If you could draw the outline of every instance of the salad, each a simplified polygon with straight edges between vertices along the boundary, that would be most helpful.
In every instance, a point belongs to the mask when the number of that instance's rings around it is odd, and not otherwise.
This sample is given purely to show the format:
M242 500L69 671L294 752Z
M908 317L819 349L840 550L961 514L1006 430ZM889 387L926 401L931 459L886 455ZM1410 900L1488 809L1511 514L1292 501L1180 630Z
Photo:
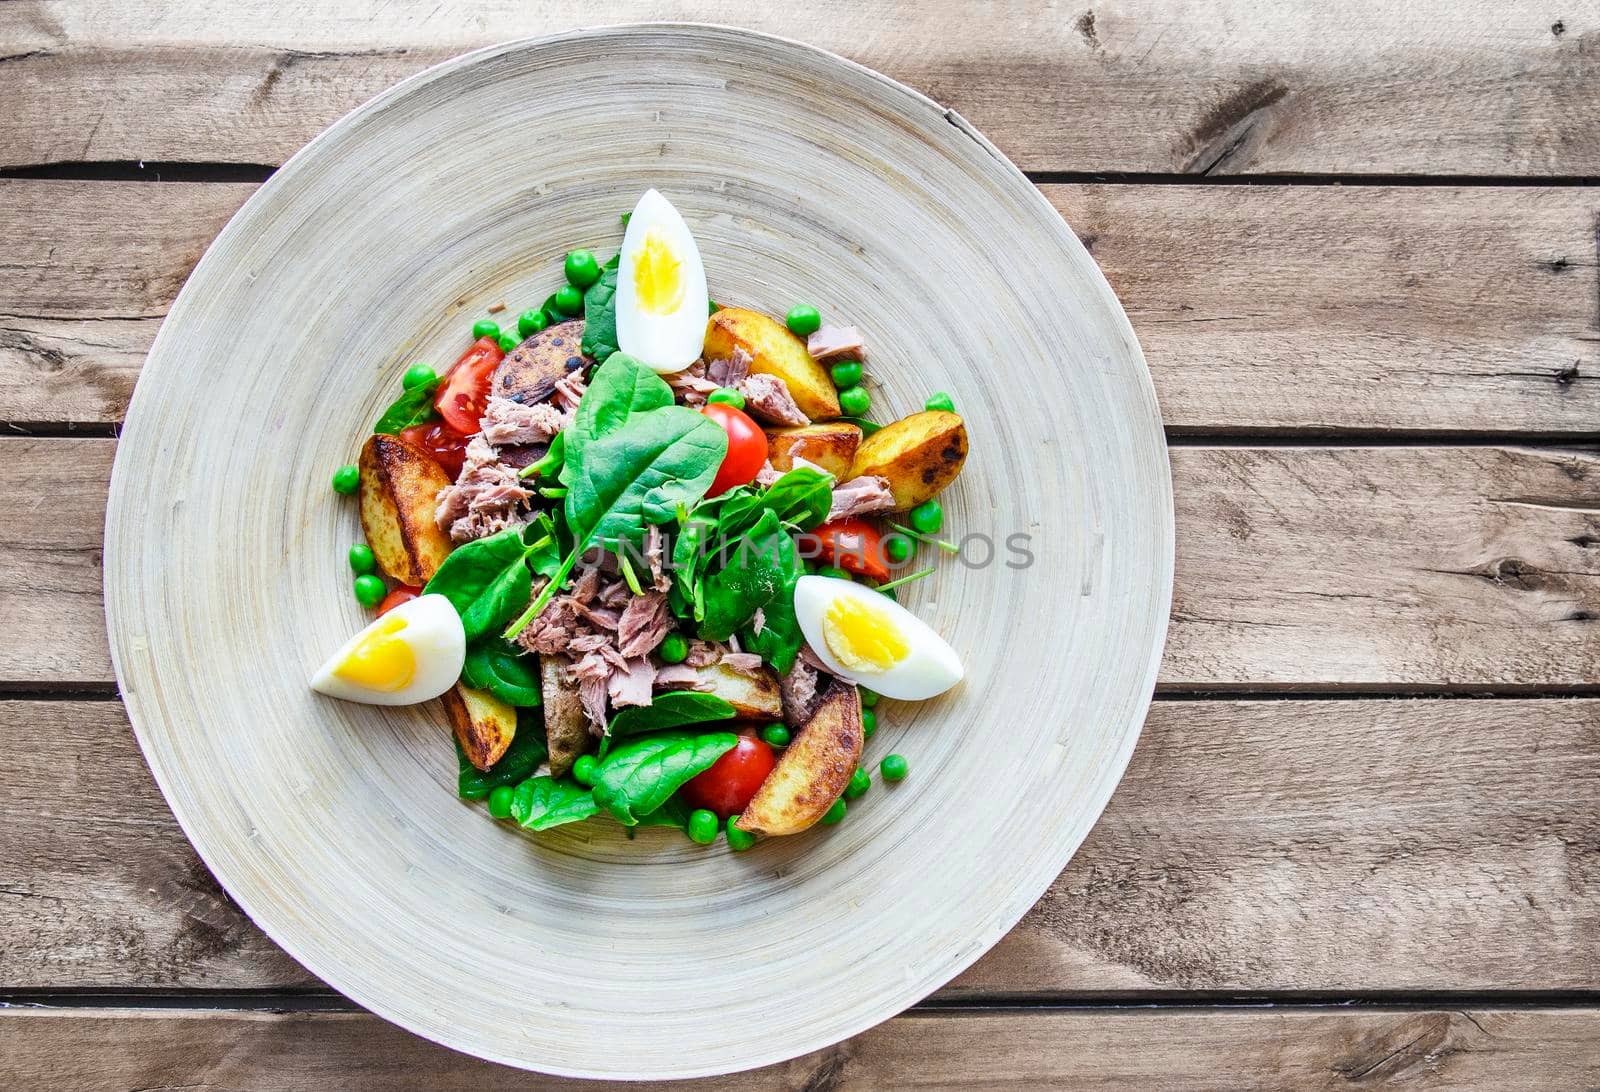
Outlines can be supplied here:
M944 516L936 495L958 476L968 451L966 428L947 395L933 395L923 410L881 426L870 421L863 338L855 327L825 325L814 306L793 306L784 320L710 301L702 260L688 225L665 197L651 189L627 217L620 252L603 264L587 249L565 255L565 285L504 329L493 316L475 322L470 346L445 373L414 364L353 463L334 474L335 491L357 497L365 541L349 548L356 598L378 616L315 671L310 686L329 697L389 706L442 699L458 747L460 797L486 801L489 815L536 832L597 817L627 825L673 825L704 845L724 834L731 849L840 820L874 780L862 760L883 698L920 701L945 692L962 678L961 660L941 636L897 602L896 589L933 571L916 560L958 550L939 538ZM907 761L891 753L878 763L884 782L904 779Z

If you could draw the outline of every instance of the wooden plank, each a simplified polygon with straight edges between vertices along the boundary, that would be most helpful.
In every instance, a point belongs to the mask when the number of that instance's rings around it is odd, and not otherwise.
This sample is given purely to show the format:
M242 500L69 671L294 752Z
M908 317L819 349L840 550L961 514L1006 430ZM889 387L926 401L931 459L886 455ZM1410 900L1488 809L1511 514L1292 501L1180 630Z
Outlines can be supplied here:
M1600 908L1590 896L1600 871L1600 700L1156 702L1131 766L1100 823L1050 891L1007 938L942 994L947 998L1090 996L1132 997L1176 990L1361 992L1430 989L1595 989L1600 984ZM242 915L199 863L152 784L117 702L0 702L0 907L0 988L285 987L317 984Z
M1082 1089L1156 1088L1321 1089L1396 1083L1423 1089L1579 1088L1600 1079L1600 1013L1593 1009L1351 1010L1298 1008L1281 1010L1109 1010L984 1013L916 1013L895 1018L841 1045L763 1070L695 1082L694 1087L721 1090L795 1089L858 1090L889 1088L997 1090L1022 1086ZM0 1071L14 1088L84 1092L160 1089L360 1092L405 1087L467 1092L579 1088L579 1084L487 1064L422 1040L365 1013L290 1013L159 1010L12 1010L0 1013ZM683 1085L608 1083L583 1083L584 1089L678 1089Z
M1174 607L1160 683L1168 688L1557 687L1600 685L1600 456L1529 448L1176 448L1172 453L1178 536ZM113 680L100 613L100 557L105 492L114 446L112 440L0 438L0 487L16 507L0 534L0 685L48 686Z
M671 19L744 25L833 49L912 85L964 114L1025 169L1240 174L1263 172L1582 175L1600 173L1600 119L1581 108L1600 73L1595 49L1600 17L1593 9L1478 0L1430 0L1379 8L1356 0L1302 7L1269 7L1240 0L1178 6L1147 0L1055 6L1028 2L978 17L964 4L882 1L756 6L740 0L627 0L600 8L573 0L546 2L532 25L516 0L451 0L422 8L363 0L253 6L206 0L158 4L22 0L0 30L0 97L9 107L0 167L91 160L279 162L338 116L398 80L462 51L524 33L549 33L595 23Z
M1600 197L1588 188L1461 188L1051 185L1043 188L1102 262L1144 343L1168 425L1176 431L1394 430L1572 435L1590 432L1600 415L1600 295L1594 236ZM15 241L0 269L0 420L35 422L120 422L140 363L162 316L206 244L255 187L241 184L0 181L0 225Z

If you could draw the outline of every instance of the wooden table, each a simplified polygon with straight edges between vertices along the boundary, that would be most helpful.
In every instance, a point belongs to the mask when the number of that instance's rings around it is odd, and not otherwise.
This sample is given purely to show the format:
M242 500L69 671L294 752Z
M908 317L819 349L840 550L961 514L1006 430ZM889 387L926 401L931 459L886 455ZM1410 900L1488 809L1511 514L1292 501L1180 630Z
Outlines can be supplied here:
M1600 1081L1600 189L1600 9L1593 0L1267 3L1080 0L1080 4L839 1L805 6L659 0L443 3L0 0L0 493L0 820L0 1085L7 1088L522 1089L559 1085L450 1054L354 1009L275 948L220 891L183 838L144 767L118 700L103 633L99 567L103 509L117 430L142 359L172 298L209 240L274 166L341 113L400 78L472 46L595 20L683 18L747 24L830 47L918 87L965 114L1033 177L1107 269L1146 348L1168 422L1179 521L1172 629L1157 699L1128 775L1088 843L1026 920L971 971L913 1011L831 1051L709 1085L731 1089L1035 1086L1575 1088Z

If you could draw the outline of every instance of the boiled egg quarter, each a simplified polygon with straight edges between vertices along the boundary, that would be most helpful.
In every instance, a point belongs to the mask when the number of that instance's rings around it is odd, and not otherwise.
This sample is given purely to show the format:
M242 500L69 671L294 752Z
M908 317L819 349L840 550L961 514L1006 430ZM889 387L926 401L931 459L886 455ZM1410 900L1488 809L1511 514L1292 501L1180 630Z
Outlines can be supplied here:
M794 596L795 613L804 636L815 653L832 672L889 698L912 700L930 698L953 687L964 675L956 652L924 622L882 593L844 579L807 575L797 581Z
M617 347L661 374L681 371L702 355L709 299L701 255L684 219L666 198L653 188L643 195L629 217L620 254L615 303Z
M311 678L312 689L335 698L368 704L393 706L419 703L440 696L457 681L464 663L466 640L459 614L446 596L430 594L405 602L375 620L330 657Z

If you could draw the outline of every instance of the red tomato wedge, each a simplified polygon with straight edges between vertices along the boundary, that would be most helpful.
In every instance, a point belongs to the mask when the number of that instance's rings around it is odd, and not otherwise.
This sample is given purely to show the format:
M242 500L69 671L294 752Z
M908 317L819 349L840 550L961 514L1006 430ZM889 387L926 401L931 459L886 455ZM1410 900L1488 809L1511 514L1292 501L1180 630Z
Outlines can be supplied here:
M708 491L708 496L716 496L734 487L752 482L766 463L769 448L766 435L750 417L740 410L726 403L709 403L701 410L703 414L717 422L729 436L727 452Z
M459 477L463 466L468 438L442 421L431 421L404 429L400 434L402 438L430 453L453 481Z
M845 519L821 525L812 533L818 541L821 557L830 564L849 572L881 582L888 581L890 574L886 563L881 534L873 525L862 519Z
M435 408L449 426L464 436L478 432L489 394L494 372L505 355L494 338L484 337L478 339L458 360L444 376L435 401Z
M751 735L740 735L734 748L725 753L710 767L686 783L681 791L690 807L708 809L724 819L744 809L775 765L773 750L764 740Z
M380 616L404 603L417 598L423 592L421 588L404 585L398 585L390 591L378 604L377 613Z

